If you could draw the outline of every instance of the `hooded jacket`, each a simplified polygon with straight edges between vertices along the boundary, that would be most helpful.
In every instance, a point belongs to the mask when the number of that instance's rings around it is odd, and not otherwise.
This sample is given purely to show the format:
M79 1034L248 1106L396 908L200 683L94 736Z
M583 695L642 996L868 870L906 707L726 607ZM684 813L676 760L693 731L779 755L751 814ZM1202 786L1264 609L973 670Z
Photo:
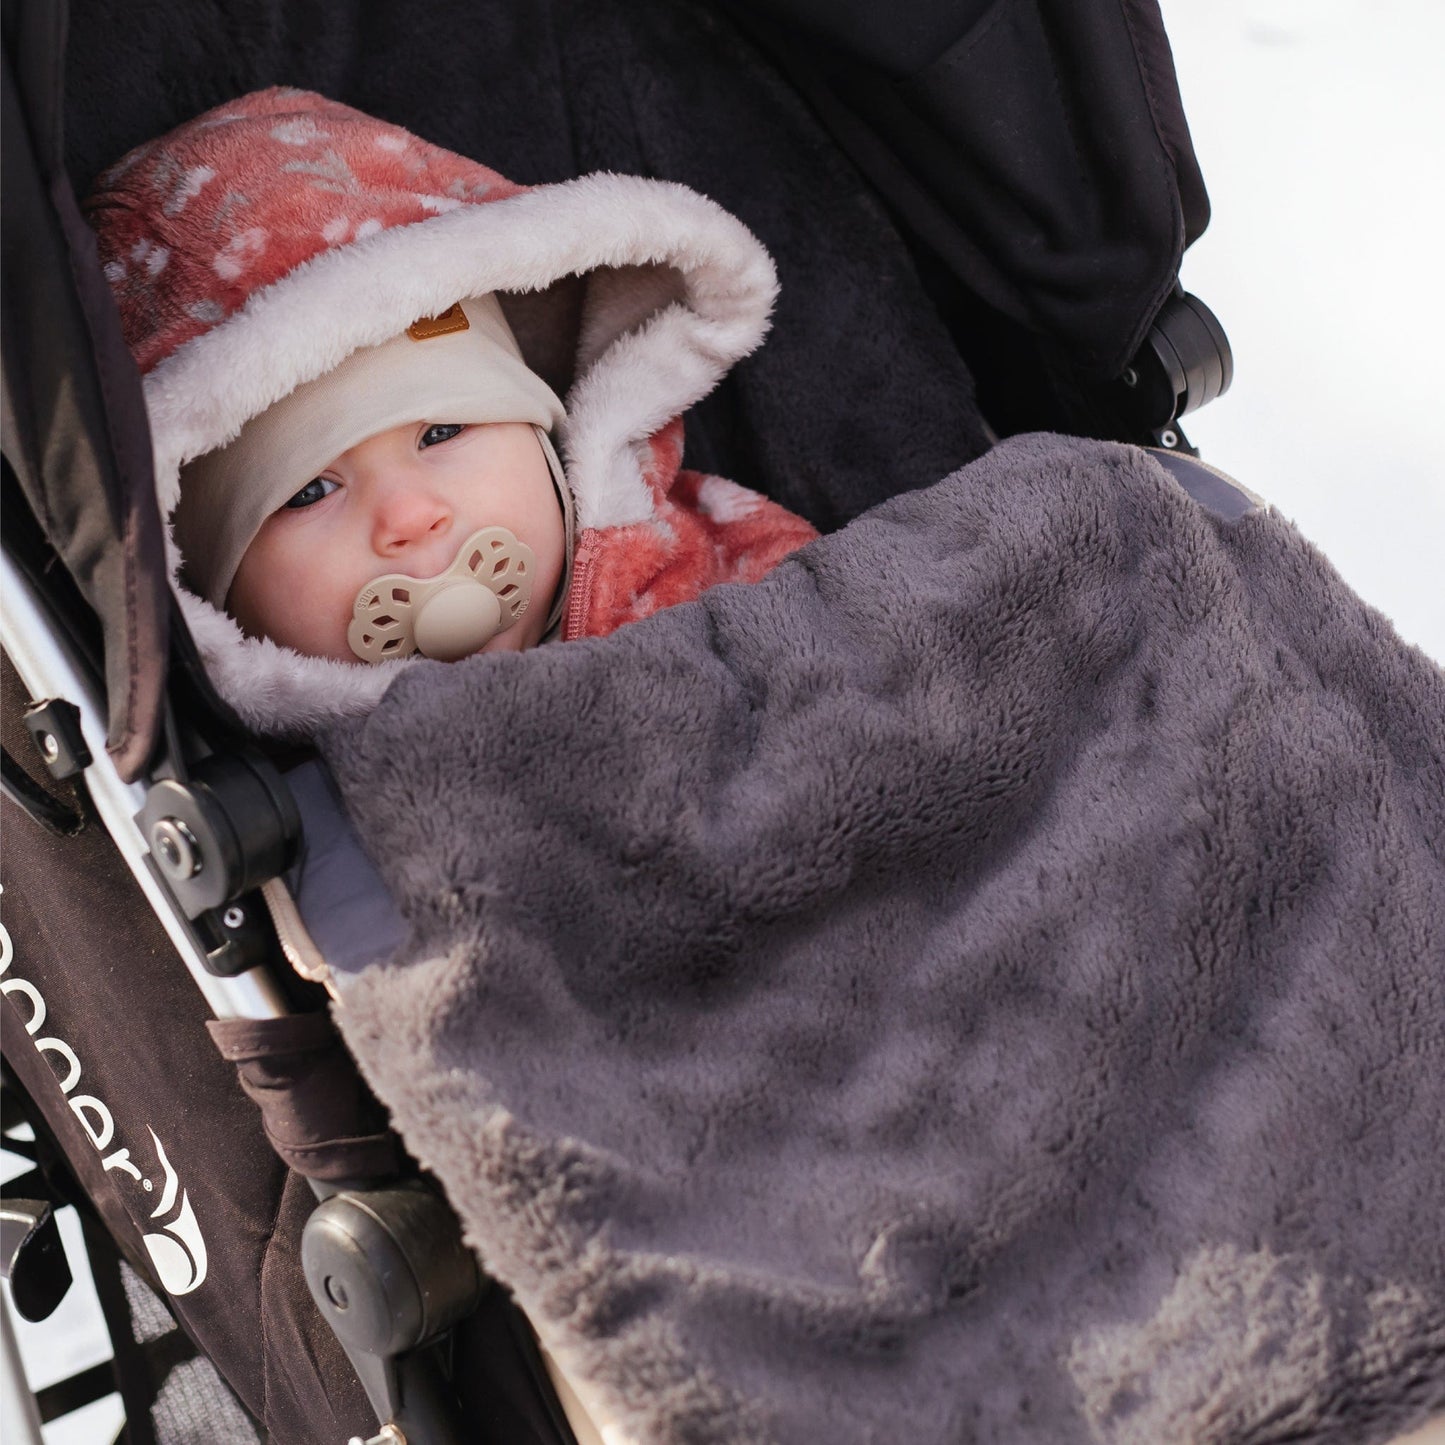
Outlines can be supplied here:
M308 657L263 638L247 637L229 616L185 587L170 523L185 463L232 441L246 422L363 346L376 346L467 296L496 292L528 365L566 401L558 445L575 505L577 540L562 638L597 637L723 581L754 581L817 534L809 524L755 492L682 468L683 413L761 342L776 293L775 271L765 249L738 221L711 201L676 183L603 173L539 187L518 186L482 165L315 93L277 86L230 102L133 151L104 173L86 206L129 345L142 371L172 585L217 690L257 732L297 735L370 709L411 658L374 665Z

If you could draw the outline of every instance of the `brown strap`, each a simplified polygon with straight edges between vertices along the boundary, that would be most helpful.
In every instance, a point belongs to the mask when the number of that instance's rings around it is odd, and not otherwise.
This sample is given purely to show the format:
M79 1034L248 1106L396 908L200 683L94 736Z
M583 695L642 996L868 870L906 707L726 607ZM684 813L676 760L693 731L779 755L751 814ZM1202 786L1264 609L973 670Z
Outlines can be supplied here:
M399 1142L387 1126L386 1114L363 1083L328 1014L308 1013L263 1020L231 1019L208 1021L207 1027L220 1054L238 1067L242 1089L261 1108L266 1135L277 1155L305 1177L335 1182L391 1178L399 1172L403 1158Z

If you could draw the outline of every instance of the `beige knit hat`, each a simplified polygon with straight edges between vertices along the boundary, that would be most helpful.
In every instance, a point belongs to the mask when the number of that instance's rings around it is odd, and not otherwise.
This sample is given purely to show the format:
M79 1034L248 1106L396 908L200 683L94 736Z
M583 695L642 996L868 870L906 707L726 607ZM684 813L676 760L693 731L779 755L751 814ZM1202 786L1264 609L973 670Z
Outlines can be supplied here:
M340 454L390 427L417 421L466 423L524 422L550 433L565 417L564 407L547 384L527 367L494 294L462 300L439 317L423 319L381 345L355 351L330 372L300 387L246 423L233 441L188 463L181 471L181 497L174 514L174 530L190 587L221 609L243 555L267 518ZM564 510L571 512L562 482Z

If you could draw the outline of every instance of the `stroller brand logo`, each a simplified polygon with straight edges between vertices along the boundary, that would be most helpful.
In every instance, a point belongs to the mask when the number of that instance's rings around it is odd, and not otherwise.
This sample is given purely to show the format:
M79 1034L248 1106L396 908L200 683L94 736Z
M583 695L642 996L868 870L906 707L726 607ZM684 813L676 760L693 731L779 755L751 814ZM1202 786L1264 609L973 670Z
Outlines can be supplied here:
M95 1150L100 1154L103 1170L132 1178L147 1194L155 1191L155 1182L132 1161L128 1147L111 1150L117 1129L110 1108L94 1095L77 1092L84 1069L72 1046L56 1035L39 1036L47 1019L48 1007L37 986L22 977L8 975L15 951L8 930L0 923L0 993L15 1000L19 1008L28 1005L30 1014L24 1028L55 1071L61 1092ZM171 1295L184 1295L197 1289L207 1277L208 1253L187 1192L179 1186L179 1178L154 1130L146 1127L162 1177L159 1201L148 1219L161 1221L158 1231L144 1233L143 1240L162 1285Z

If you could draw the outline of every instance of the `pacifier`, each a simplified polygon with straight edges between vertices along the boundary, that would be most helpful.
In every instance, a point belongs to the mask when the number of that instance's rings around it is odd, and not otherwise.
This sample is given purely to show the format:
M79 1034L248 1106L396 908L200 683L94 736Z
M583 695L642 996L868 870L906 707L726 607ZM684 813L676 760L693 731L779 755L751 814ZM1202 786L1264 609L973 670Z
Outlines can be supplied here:
M352 650L367 663L406 657L417 651L432 659L452 662L475 652L522 617L530 604L535 563L534 551L504 527L482 527L464 541L455 560L445 571L427 579L389 573L370 582L357 594L347 637Z

